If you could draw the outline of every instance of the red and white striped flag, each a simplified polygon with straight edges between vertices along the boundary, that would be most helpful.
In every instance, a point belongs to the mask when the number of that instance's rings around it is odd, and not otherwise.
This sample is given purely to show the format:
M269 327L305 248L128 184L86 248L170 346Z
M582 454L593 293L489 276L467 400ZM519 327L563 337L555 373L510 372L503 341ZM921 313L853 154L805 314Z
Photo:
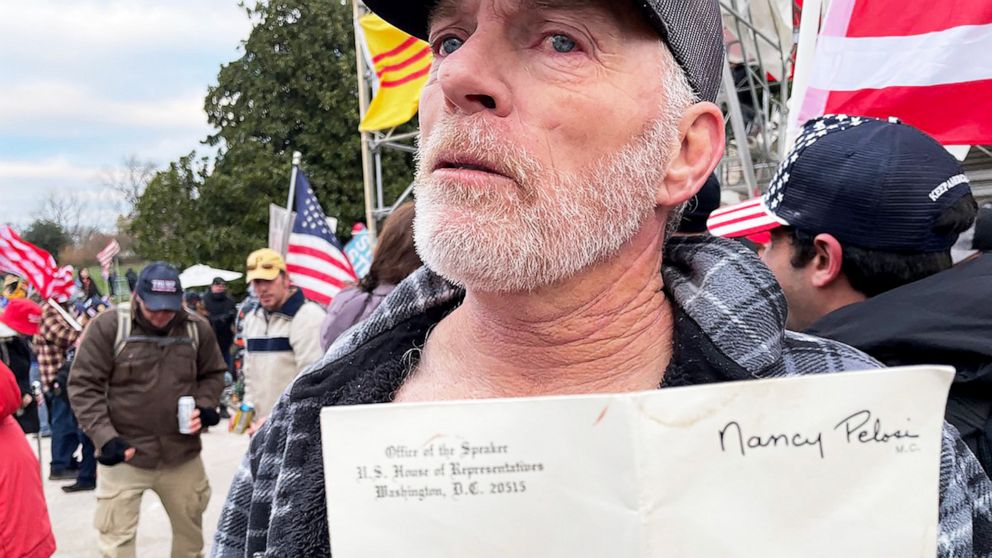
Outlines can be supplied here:
M120 251L120 246L117 240L113 239L106 247L97 254L97 258L101 265L102 274L105 278L110 276L110 266L112 265L113 259Z
M72 286L72 266L58 268L52 255L46 251L20 238L18 234L9 226L4 226L0 231L0 269L5 269L23 277L33 286L43 299L56 298L61 300L68 299ZM63 280L67 270L69 280L67 286Z
M800 109L798 124L824 114L848 114L883 118L894 116L928 133L945 145L992 144L992 0L832 0L816 45L809 86Z
M57 269L53 276L50 286L49 298L54 298L57 302L62 303L69 299L75 286L75 272L73 266L69 265L65 265Z
M299 170L297 177L294 197L296 216L289 238L286 261L288 274L293 283L300 288L307 298L323 305L329 304L335 295L347 285L357 283L358 278L339 241L327 225L327 219L315 196L305 175Z

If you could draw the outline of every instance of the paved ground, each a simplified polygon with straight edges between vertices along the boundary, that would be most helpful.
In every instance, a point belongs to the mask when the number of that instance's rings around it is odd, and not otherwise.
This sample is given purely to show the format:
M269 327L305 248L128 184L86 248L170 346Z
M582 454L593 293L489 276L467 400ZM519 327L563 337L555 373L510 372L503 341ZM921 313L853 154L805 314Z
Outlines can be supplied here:
M72 481L48 481L49 439L42 438L45 492L50 516L58 547L56 557L87 558L100 556L96 549L97 534L92 525L95 506L94 492L67 494L61 491L60 487ZM220 511L232 478L248 446L248 437L230 434L223 428L214 428L203 436L203 458L212 489L212 496L204 517L205 552L209 548ZM167 515L154 492L147 491L143 499L138 533L137 556L168 556L170 551L171 531ZM37 443L34 436L29 436L29 442L37 453Z

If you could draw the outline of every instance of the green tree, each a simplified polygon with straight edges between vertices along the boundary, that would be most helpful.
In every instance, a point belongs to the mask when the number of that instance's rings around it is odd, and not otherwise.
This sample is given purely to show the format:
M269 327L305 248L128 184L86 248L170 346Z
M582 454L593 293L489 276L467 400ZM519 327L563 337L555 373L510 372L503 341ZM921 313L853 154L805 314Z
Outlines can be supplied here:
M136 218L130 223L130 231L135 237L135 252L146 259L166 261L183 268L198 262L201 247L208 239L209 231L202 226L202 220L197 210L199 192L207 176L207 161L203 158L198 159L195 153L191 153L168 165L167 169L156 174L151 180L135 206Z
M56 258L62 248L71 244L71 239L68 233L58 224L52 220L44 219L37 219L29 225L22 235L23 239L47 251Z
M247 253L267 243L268 203L285 204L289 183L292 151L304 153L303 169L328 215L339 218L339 236L347 236L352 222L364 219L364 211L353 29L351 4L340 0L273 0L241 4L255 25L244 45L244 56L222 67L205 100L205 111L216 132L204 141L217 150L213 170L200 175L188 165L196 156L192 154L154 178L139 203L131 231L137 236L137 252L147 258L168 254L185 258L195 253L198 261L233 269L241 268ZM412 179L412 157L391 151L383 156L383 173L387 196L397 196ZM194 217L176 217L171 225L153 222L171 218L177 210L179 197ZM160 230L181 222L181 235L158 234ZM195 197L184 196L187 177L195 181ZM183 248L170 245L183 242L196 244ZM168 186L180 189L178 193L163 192Z

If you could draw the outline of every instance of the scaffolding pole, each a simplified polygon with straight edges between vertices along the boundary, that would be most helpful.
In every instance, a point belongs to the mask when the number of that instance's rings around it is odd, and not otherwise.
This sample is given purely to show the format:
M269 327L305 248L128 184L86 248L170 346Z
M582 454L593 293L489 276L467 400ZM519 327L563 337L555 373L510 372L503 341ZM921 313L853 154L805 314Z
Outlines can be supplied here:
M374 198L375 194L371 169L371 158L370 147L371 135L367 132L361 131L361 150L366 222L370 243L374 246L377 241L377 225L374 212ZM353 12L353 19L355 27L355 43L356 65L360 114L359 121L363 120L368 110L369 102L369 93L365 75L362 52L361 37L359 30L359 19L362 14L358 0L352 0Z

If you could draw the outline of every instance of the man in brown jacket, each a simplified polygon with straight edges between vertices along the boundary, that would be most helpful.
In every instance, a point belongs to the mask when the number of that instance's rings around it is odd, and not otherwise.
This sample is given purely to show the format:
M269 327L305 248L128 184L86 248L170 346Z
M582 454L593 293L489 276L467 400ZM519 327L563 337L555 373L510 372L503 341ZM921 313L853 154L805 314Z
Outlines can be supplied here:
M226 368L208 321L183 311L181 304L182 292L176 268L158 261L141 271L131 307L108 311L96 318L86 331L71 372L69 385L70 401L82 428L99 449L95 527L100 531L99 544L102 556L134 556L137 525L142 494L149 488L157 493L170 519L173 533L172 558L202 555L202 515L210 496L210 487L199 455L201 448L199 433L202 427L215 425L220 420L217 410ZM179 397L192 395L196 405L183 435L177 418Z

